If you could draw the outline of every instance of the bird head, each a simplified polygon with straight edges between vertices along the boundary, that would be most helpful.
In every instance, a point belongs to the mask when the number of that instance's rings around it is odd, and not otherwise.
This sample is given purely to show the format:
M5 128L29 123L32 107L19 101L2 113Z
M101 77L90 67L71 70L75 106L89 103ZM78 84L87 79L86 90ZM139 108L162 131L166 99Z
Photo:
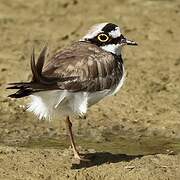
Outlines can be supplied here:
M122 34L120 30L119 26L116 25L112 23L99 23L101 24L97 24L91 27L88 32L80 41L83 41L88 42L94 44L98 46L104 50L108 52L110 52L114 54L119 55L121 54L121 50L123 46L127 45L136 46L137 44L135 41L129 40L125 37Z

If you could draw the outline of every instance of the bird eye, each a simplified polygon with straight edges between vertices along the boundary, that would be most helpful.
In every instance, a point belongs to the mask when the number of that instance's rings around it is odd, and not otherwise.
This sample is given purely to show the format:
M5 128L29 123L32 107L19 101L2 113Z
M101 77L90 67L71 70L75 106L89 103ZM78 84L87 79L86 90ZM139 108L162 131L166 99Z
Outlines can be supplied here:
M98 38L99 41L104 42L108 41L109 39L108 35L104 34L99 34L97 38Z

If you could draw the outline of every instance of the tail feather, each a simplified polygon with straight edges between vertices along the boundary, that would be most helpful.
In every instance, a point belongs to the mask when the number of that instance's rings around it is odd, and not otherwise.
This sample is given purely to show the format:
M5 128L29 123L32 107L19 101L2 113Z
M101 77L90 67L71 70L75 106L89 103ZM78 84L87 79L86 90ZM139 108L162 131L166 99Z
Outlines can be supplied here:
M42 71L44 64L46 56L47 46L45 46L41 52L38 58L37 63L35 63L35 55L34 48L31 57L31 70L33 75L32 80L31 82L25 82L9 83L7 89L17 89L19 90L15 93L8 96L14 98L19 98L27 96L35 92L49 90L59 89L57 82L63 82L69 80L73 80L77 78L78 77L64 77L60 78L56 77L47 77L42 74Z
M40 91L40 89L42 90L44 86L45 85L54 84L54 81L51 80L54 80L43 76L42 74L42 70L44 65L46 55L47 47L46 45L41 52L38 58L37 63L35 63L35 55L34 48L31 57L31 69L33 76L32 81L30 82L23 82L13 83L9 83L7 89L20 89L15 93L10 95L7 97L15 98L19 98L27 96L33 93L34 92Z
M8 95L8 97L15 98L21 98L27 96L28 96L33 93L32 92L30 89L19 89L17 92L12 94Z
M42 71L44 64L46 55L47 47L46 45L41 52L38 58L37 63L35 63L35 55L34 48L31 56L31 69L33 76L32 80L33 82L37 82L45 85L52 85L56 83L58 78L56 77L47 77L43 75L42 76Z
M15 98L19 98L27 96L33 93L34 92L38 92L40 90L36 84L32 82L20 82L16 83L9 83L7 88L5 89L18 89L18 91L14 93L9 95L8 97Z
M46 58L47 46L45 46L41 52L38 58L36 65L37 72L38 74L42 74L42 70L44 65L45 59Z
M33 51L31 57L31 69L33 76L32 81L35 82L39 82L44 84L46 80L45 80L46 78L42 76L42 70L45 60L47 48L47 46L45 46L43 50L41 52L38 59L36 65L35 62L35 52L33 47Z

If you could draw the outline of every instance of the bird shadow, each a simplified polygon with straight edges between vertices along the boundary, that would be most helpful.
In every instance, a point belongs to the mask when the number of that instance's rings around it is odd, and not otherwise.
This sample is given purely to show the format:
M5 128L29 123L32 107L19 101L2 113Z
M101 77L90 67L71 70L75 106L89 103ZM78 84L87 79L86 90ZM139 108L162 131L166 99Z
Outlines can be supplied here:
M81 161L78 163L73 163L71 169L78 169L91 167L101 165L107 163L117 163L123 161L129 162L130 161L136 158L140 158L144 155L134 155L118 154L114 154L107 152L97 152L95 153L91 153L84 155L84 158L90 160L88 161Z

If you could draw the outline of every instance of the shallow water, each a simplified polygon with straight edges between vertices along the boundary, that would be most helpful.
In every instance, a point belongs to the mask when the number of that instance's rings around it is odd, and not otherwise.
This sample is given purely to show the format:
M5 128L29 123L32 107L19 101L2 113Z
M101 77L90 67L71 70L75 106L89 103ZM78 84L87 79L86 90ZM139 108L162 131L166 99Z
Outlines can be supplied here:
M96 142L91 139L87 138L79 137L76 138L77 144L87 149L94 149L97 151L101 151L113 153L120 153L130 155L141 155L156 154L160 153L169 154L175 154L180 152L180 141L177 139L173 139L161 137L141 137L139 140L130 138L118 137L112 137L108 136L108 142L107 140L99 142ZM48 148L63 149L68 147L69 145L69 140L67 136L61 136L59 139L55 138L45 138L31 139L28 143L24 144L21 144L21 147L34 148Z

